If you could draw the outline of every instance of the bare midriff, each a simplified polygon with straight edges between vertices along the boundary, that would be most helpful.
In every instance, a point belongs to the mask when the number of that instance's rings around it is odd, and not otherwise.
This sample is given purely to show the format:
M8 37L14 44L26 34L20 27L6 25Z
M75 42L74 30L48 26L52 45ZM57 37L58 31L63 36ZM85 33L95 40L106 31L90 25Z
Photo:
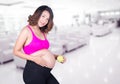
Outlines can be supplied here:
M52 68L53 68L55 64L55 60L56 61L54 56L49 50L46 49L37 51L36 52L31 54L31 55L36 56L40 56L42 60L43 59L45 62L45 67Z

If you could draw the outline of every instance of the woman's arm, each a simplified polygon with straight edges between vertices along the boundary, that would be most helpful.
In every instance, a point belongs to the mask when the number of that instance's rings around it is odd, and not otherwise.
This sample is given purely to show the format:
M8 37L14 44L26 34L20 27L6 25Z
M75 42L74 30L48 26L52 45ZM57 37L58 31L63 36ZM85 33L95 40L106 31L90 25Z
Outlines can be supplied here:
M22 49L27 39L28 35L28 30L25 28L27 27L23 28L19 35L17 39L14 47L13 52L14 55L27 60L32 60L31 57L26 54L25 55L22 51Z
M44 66L44 61L41 57L40 59L40 53L39 56L28 55L23 52L22 53L22 49L28 38L28 35L30 35L29 31L26 27L24 28L23 28L19 35L17 39L14 47L13 52L14 55L19 57L23 59L32 61L36 63Z

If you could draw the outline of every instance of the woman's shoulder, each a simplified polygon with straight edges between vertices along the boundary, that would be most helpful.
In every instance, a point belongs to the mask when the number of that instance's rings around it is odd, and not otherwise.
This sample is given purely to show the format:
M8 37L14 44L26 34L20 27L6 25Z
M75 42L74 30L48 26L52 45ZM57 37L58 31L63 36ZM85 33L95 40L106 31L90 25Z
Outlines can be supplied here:
M29 30L27 26L24 26L21 31L22 32L30 33L29 32Z
M29 33L29 28L28 30L27 26L24 26L21 30L20 34L28 35Z

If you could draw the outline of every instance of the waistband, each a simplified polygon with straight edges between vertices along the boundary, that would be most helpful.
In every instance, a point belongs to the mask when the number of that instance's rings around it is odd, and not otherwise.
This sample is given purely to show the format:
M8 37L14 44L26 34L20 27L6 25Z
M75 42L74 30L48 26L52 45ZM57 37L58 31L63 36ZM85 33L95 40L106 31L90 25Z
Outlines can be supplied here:
M35 66L36 68L40 68L51 71L53 69L51 68L50 68L36 64L35 62L27 60L27 65Z

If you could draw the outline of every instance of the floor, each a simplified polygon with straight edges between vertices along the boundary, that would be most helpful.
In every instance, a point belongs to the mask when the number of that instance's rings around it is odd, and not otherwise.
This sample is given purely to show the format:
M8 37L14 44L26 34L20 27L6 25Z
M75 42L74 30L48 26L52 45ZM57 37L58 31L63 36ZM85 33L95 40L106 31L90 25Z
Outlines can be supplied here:
M68 53L64 55L67 59L66 63L62 64L61 64L57 62L54 68L51 73L57 78L60 83L61 84L120 84L120 51L119 53L120 47L120 29L115 29L112 33L103 37L97 37L91 36L91 38L89 44L74 51ZM17 69L13 61L2 65L0 65L0 84L24 84L22 78L22 74L23 70L21 69Z

